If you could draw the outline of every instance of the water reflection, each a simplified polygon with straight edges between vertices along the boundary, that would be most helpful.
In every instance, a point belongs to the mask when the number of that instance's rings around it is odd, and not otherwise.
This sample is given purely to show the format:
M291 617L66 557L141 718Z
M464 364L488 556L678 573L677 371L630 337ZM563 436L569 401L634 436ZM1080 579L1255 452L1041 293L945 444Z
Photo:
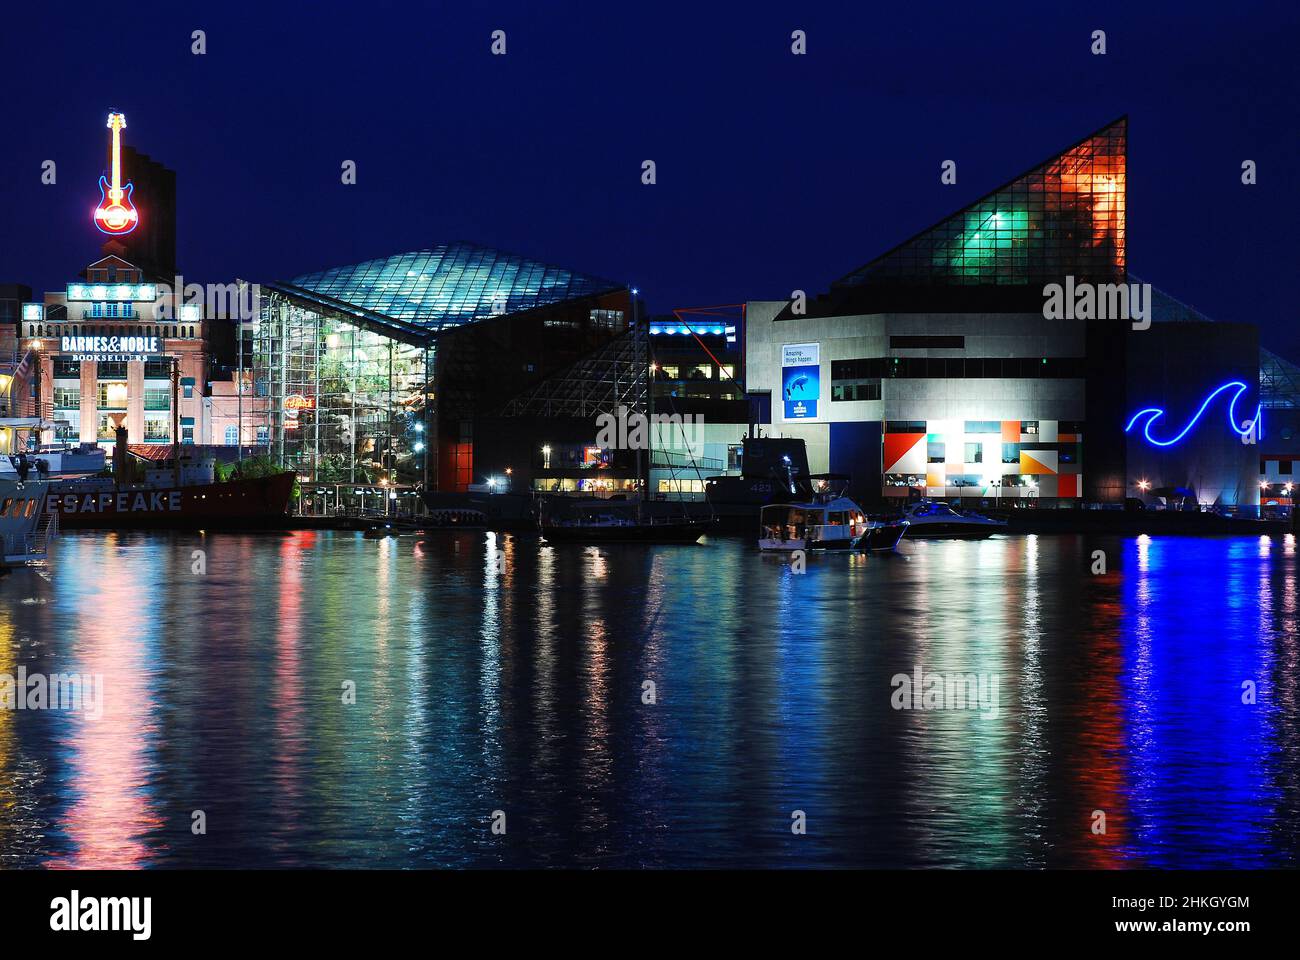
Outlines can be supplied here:
M147 865L166 851L147 842L146 835L160 827L161 818L152 794L157 780L152 760L158 729L158 706L154 697L154 674L158 661L166 655L162 642L165 635L151 624L147 586L170 559L164 553L140 550L133 563L113 562L130 551L109 536L87 570L56 598L54 614L77 625L64 647L64 653L45 674L70 673L92 678L103 702L92 712L83 700L83 710L46 711L54 724L54 763L66 787L59 798L61 810L53 826L64 842L43 864L50 867L120 869ZM33 640L41 649L56 638L33 634Z
M0 581L0 671L102 673L108 694L102 719L66 711L0 711L0 857L6 866L520 866L1226 866L1295 864L1300 806L1295 540L1027 537L968 543L905 543L898 557L811 557L804 574L726 539L691 548L554 548L524 536L464 533L383 539L308 533L282 537L69 535L46 578L24 570ZM893 709L891 678L916 672L996 681L997 709ZM506 814L506 834L491 832L494 810ZM796 810L807 818L806 835L790 830Z
M1282 798L1275 783L1277 755L1272 744L1285 717L1274 688L1279 620L1273 582L1290 571L1271 562L1271 545L1243 538L1199 543L1190 551L1180 539L1156 538L1138 546L1145 553L1140 579L1125 582L1126 630L1121 703L1125 706L1129 773L1128 798L1134 827L1125 854L1154 867L1221 866L1262 866L1294 859L1295 850L1275 849L1270 838Z

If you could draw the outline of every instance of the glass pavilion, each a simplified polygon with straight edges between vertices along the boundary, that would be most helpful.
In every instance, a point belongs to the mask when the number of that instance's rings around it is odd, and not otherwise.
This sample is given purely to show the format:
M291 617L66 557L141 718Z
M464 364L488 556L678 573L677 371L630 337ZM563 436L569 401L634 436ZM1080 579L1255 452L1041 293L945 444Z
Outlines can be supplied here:
M622 290L618 284L478 245L459 242L303 275L287 282L263 283L259 317L254 326L251 362L257 393L268 398L266 421L258 430L275 458L315 484L430 484L437 462L437 363L440 340L466 326Z

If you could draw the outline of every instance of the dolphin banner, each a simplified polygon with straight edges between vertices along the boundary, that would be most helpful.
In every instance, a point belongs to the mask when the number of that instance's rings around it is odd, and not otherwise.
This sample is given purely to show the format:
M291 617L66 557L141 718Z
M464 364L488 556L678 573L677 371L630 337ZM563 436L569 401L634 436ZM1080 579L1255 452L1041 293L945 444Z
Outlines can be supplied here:
M782 346L782 391L784 420L817 419L820 390L820 380L819 343L787 344Z

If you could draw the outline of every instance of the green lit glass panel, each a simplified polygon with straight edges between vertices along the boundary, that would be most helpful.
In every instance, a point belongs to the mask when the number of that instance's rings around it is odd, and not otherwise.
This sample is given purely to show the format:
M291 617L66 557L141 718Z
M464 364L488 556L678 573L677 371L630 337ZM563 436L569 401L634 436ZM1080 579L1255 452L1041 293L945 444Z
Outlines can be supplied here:
M1078 281L1115 281L1125 276L1126 120L1119 120L840 280L838 286L976 285L1041 284L1072 274Z

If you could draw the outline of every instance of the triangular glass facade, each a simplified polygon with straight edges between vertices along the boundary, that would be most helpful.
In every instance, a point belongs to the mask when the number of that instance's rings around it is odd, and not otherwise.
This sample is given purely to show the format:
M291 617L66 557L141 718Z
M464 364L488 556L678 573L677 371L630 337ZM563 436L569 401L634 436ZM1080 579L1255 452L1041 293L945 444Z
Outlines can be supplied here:
M1024 286L1045 284L1073 274L1077 282L1122 282L1125 278L1126 118L1122 118L843 278L836 286Z
M585 296L622 289L622 285L473 244L449 243L418 251L303 275L291 281L292 285L406 323L436 331L503 313L514 313Z

